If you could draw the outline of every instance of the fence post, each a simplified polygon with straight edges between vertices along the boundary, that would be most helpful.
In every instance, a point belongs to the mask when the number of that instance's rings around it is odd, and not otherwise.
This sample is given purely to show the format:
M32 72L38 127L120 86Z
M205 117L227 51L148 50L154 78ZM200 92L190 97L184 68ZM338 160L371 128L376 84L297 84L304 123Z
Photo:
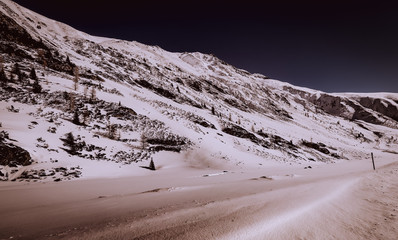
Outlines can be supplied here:
M371 154L372 162L374 171L375 169L375 165L374 161L373 152Z

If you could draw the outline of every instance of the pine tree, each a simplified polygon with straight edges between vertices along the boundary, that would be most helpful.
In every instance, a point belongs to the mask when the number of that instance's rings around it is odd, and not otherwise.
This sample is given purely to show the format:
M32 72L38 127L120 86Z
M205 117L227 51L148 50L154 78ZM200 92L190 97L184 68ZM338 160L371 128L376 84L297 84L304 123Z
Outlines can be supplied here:
M143 132L141 135L141 140L140 138L141 142L141 146L142 150L146 150L147 146L147 139L145 135L144 134Z
M75 98L72 92L70 93L69 102L69 110L73 111L75 108Z
M71 62L69 56L67 56L66 61L68 65L71 65Z
M94 85L91 90L90 97L90 101L94 101L96 97L96 91Z
M117 131L116 132L117 128L117 125L115 124L110 124L109 128L108 137L111 139L116 139L116 135Z
M18 64L19 63L15 63L13 69L12 68L12 73L14 73L17 77L19 81L22 81L23 79L22 73Z
M73 136L72 132L70 132L66 134L66 138L62 139L60 139L64 142L64 146L68 147L70 149L64 149L64 150L73 155L76 155L77 153L77 146L74 135Z
M0 66L1 67L0 70L0 82L3 86L4 85L8 82L8 79L5 73L4 68Z
M83 94L85 101L87 98L88 88L87 84L84 88L84 90Z
M14 75L12 72L10 75L9 82L15 82Z
M36 93L41 93L42 89L41 84L40 86L39 82L37 78L36 79L34 82L32 88L33 86L33 92Z
M89 111L88 112L87 110L83 112L83 120L82 124L85 125L86 125L87 120L90 114Z
M33 66L30 72L29 77L29 78L33 80L37 80L38 79L36 73L35 69Z
M48 65L46 59L45 55L45 51L43 49L39 49L38 52L39 57L42 62L44 70L45 72L46 70ZM45 82L48 86L48 82L49 83L47 78L45 78ZM43 71L43 75L44 77L44 73Z
M117 124L116 126L116 124L112 124L110 120L110 118L108 118L107 129L108 127L108 138L113 139L117 138L116 137Z
M3 60L3 59L0 55L0 84L5 85L8 81L8 79L5 73L4 69Z
M74 113L73 121L72 122L77 125L80 125L79 114L77 108Z
M79 71L78 67L75 67L74 70L74 81L73 79L74 83L74 90L76 91L78 90L79 76Z
M215 114L215 110L214 106L212 106L211 111L214 116Z

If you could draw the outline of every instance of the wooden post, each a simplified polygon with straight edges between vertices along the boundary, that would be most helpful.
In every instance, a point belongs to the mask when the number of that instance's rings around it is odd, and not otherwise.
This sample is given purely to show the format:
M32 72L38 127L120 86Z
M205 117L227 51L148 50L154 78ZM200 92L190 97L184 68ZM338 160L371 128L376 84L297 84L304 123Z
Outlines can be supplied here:
M373 152L371 154L372 162L374 171L375 169L375 165L374 161Z

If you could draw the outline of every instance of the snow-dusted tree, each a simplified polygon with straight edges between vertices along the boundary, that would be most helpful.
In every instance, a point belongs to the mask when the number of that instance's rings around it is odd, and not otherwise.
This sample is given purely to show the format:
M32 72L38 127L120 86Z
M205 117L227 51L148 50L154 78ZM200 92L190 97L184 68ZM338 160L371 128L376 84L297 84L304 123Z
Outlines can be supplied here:
M119 129L118 131L117 140L119 140L120 142L121 138L121 130Z
M79 78L79 69L78 67L74 67L74 71L73 69L74 75L74 80L73 78L74 84L74 90L76 91L78 90Z
M75 138L71 131L65 135L65 138L61 138L61 139L64 143L64 146L68 147L68 149L64 149L64 150L73 155L76 155L77 153L77 146Z
M88 90L88 86L85 86L84 88L84 92L83 93L84 99L87 99Z
M75 109L75 98L73 93L71 91L69 98L69 110L72 111Z
M141 136L140 140L141 144L141 148L142 150L146 150L147 146L147 139L144 133L142 133Z
M116 124L112 124L109 118L108 120L107 126L108 132L108 138L112 139L116 139L116 134L117 126Z
M77 109L76 107L74 114L73 121L72 122L77 125L80 125L81 124L79 118L79 114Z
M90 96L90 101L94 101L96 98L96 91L94 85L91 89Z
M83 113L83 120L82 124L85 125L89 116L90 116L90 112L87 110L86 109Z

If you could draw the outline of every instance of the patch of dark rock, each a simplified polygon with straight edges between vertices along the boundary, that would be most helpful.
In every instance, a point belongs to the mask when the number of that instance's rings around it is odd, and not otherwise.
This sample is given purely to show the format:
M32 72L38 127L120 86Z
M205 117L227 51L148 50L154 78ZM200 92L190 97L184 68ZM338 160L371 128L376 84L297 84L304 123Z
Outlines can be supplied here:
M383 152L385 152L393 154L398 154L398 152L391 150L383 150Z
M184 140L180 139L172 139L154 138L148 138L146 142L150 144L168 145L174 146L177 145L183 145L187 143Z
M216 128L214 125L214 124L208 122L203 120L201 120L197 119L199 120L194 120L193 122L207 128L217 129Z
M8 143L0 142L0 165L4 165L16 167L18 165L26 166L31 164L32 162L31 156L30 156L29 152L22 148L11 143Z
M159 192L163 190L168 190L164 188L157 188L155 189L154 189L142 192L143 193L155 193Z
M231 98L225 98L224 101L226 103L233 107L234 107L246 112L247 111L247 107L240 103L235 99Z
M47 171L44 169L37 170L33 169L24 171L18 178L20 181L39 180L43 180L47 178L48 177L52 177L56 180L53 181L69 180L73 178L78 178L81 176L82 172L81 173L81 169L78 165L78 167L74 167L69 169L64 167L53 168ZM57 174L59 176L54 176Z
M358 108L360 109L355 109L355 111L351 119L352 120L363 120L363 121L375 124L381 125L383 123L371 113L366 110L362 108Z
M248 139L256 143L258 143L260 142L258 138L252 133L249 132L245 129L237 125L231 124L228 126L222 129L223 132L236 137Z
M283 117L285 117L289 119L293 119L293 118L286 110L282 109L275 109L275 112L279 115Z
M380 138L384 136L384 134L380 132L374 131L373 133L378 137Z
M111 115L114 117L119 118L126 118L126 116L136 116L137 114L133 109L126 107L122 106L112 111L110 114Z
M101 82L105 82L105 80L98 75L87 73L82 73L81 72L80 77L93 80Z
M209 80L205 80L206 83L210 86L215 89L219 92L221 93L225 93L225 91L221 88L214 84Z
M271 142L279 146L280 147L286 147L290 149L295 151L297 150L297 146L293 144L293 142L292 141L288 141L285 139L277 135L272 135L271 138Z
M185 102L190 105L199 109L203 109L203 106L197 102L189 98L179 98L180 100L180 102Z
M29 33L15 21L11 18L0 12L0 40L18 44L37 49L38 48L47 49L43 42L39 41L33 39Z
M369 129L362 124L358 122L356 122L357 125L362 128L366 130L371 131Z
M63 172L67 171L67 168L63 167L58 167L60 168L55 168L53 169L57 172Z
M202 86L200 82L199 81L191 80L192 81L187 81L188 86L194 90L198 92L201 92L202 90Z
M333 96L328 94L321 94L318 99L315 94L310 100L312 102L325 112L332 115L339 116L344 108L342 106L342 98L337 96Z
M176 97L173 93L167 90L160 87L157 87L153 85L147 81L142 79L143 80L136 80L135 82L139 85L150 90L151 90L160 95L170 99L175 99Z
M318 143L310 142L303 140L302 142L302 146L303 145L307 147L312 148L316 150L325 154L329 154L331 152L325 147L326 145L322 143Z
M165 151L177 152L178 154L181 150L181 147L175 146L165 146L160 145L156 146L151 146L149 149L149 150L154 152Z
M266 133L264 133L261 129L257 131L257 134L263 137L263 138L267 138L270 136Z
M364 97L359 100L359 103L363 106L377 112L387 116L395 120L396 121L398 121L398 108L390 103L381 99L377 98Z
M182 85L184 85L184 82L179 78L175 78L172 80Z
M260 179L270 180L274 180L270 177L264 176L261 176Z

